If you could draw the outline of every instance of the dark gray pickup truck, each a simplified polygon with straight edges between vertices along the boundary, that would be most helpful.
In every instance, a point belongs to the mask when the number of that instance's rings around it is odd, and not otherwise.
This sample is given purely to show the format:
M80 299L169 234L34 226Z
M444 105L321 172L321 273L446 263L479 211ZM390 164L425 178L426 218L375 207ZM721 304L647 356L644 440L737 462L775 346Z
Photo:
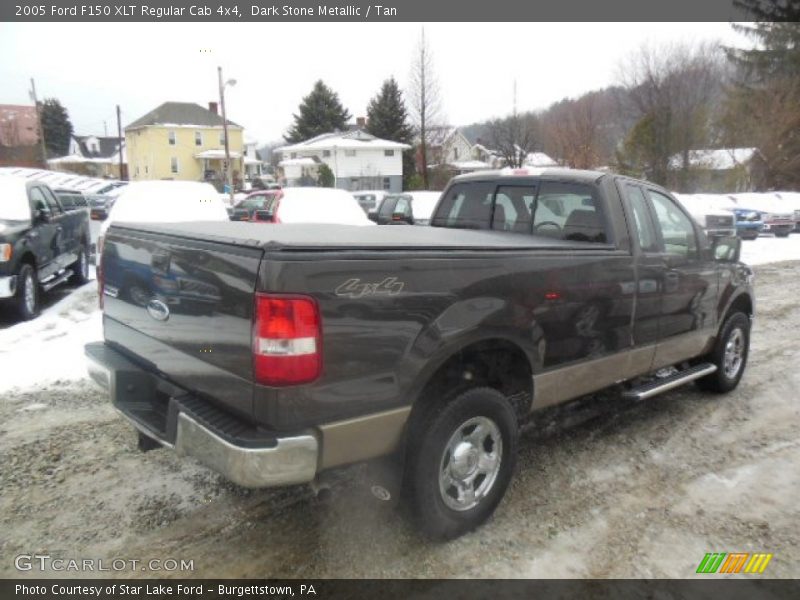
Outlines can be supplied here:
M34 318L39 312L40 293L68 281L81 284L88 281L88 263L90 247L89 214L84 207L65 207L46 184L14 176L0 176L0 303L0 311L7 304L24 320Z
M335 468L367 461L380 476L376 496L403 493L423 528L436 538L450 538L477 526L493 512L509 484L517 450L519 424L534 410L620 384L625 394L644 399L693 380L705 390L724 392L736 387L745 369L754 304L751 269L738 261L738 238L708 239L676 200L656 186L607 173L564 170L513 170L455 178L442 195L429 227L356 227L325 225L269 225L231 222L111 226L105 241L101 272L105 341L86 346L91 376L109 390L113 404L139 431L143 450L155 443L194 457L242 486L263 487L322 481ZM669 376L647 377L672 365Z

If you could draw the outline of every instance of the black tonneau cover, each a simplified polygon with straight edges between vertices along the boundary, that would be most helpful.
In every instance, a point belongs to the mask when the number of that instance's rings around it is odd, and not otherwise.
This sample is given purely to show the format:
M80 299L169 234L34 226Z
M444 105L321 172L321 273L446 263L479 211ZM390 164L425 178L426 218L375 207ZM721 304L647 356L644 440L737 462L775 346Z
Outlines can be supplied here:
M363 226L316 224L271 224L222 221L155 224L151 223L129 223L112 225L109 233L124 229L189 239L261 248L271 251L324 250L483 250L487 249L510 250L540 249L545 250L614 250L614 245L565 241L542 236L495 231L458 229L422 226Z

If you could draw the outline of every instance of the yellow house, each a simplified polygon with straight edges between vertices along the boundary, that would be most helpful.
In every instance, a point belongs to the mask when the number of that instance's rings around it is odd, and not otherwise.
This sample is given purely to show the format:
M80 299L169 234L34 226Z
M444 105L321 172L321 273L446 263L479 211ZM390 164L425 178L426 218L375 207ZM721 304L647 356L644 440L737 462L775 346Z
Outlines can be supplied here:
M226 181L223 120L217 111L217 104L213 102L206 108L194 103L166 102L125 127L125 137L129 179L133 181L166 179L216 182L219 187ZM232 163L234 184L239 181L243 172L243 127L228 120L229 150Z

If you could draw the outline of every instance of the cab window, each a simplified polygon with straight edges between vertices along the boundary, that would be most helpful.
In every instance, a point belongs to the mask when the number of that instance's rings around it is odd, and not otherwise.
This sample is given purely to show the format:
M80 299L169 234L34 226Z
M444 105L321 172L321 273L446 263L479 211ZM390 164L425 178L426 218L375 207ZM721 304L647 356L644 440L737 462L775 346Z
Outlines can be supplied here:
M533 222L533 233L575 242L606 243L610 240L607 230L606 221L601 200L595 187L586 184L559 182L542 182L537 200Z
M470 229L489 229L491 220L494 184L487 182L460 184L453 185L448 191L440 203L432 223L433 226Z
M535 200L535 186L500 186L495 196L494 210L492 220L492 229L518 233L531 233L531 215Z
M657 226L660 231L663 243L663 247L666 254L688 258L694 258L697 254L697 237L691 220L676 204L671 198L653 190L648 190L648 195L652 204Z
M647 200L641 188L637 186L629 184L625 184L625 192L629 203L633 218L634 225L640 249L646 252L658 252L658 244L653 224L651 219Z
M35 215L38 211L42 211L49 215L53 214L47 203L44 195L39 187L34 187L29 190L29 195L31 207Z

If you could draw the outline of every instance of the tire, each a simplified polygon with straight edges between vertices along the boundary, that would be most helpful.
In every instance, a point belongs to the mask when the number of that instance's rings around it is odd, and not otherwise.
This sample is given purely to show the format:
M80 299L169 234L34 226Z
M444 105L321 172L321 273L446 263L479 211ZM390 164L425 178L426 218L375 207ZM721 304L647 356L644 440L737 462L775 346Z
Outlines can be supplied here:
M17 289L14 298L14 302L17 313L22 320L30 320L38 316L40 309L40 304L39 300L40 292L35 269L29 264L23 263L17 275Z
M711 354L706 357L708 361L717 366L717 371L696 381L697 385L701 390L719 393L726 393L736 388L744 372L749 351L750 331L750 319L743 312L735 312L725 320Z
M448 402L439 402L418 419L410 434L405 493L415 520L422 531L433 539L444 540L455 538L477 527L490 517L501 500L510 481L516 460L519 430L515 411L505 396L494 389L483 387L464 391Z
M74 271L69 280L71 284L79 285L86 284L89 280L89 256L88 245L85 244L80 247L78 260L69 267Z
M776 238L777 237L784 238L789 237L789 233L791 232L777 232L774 234Z

